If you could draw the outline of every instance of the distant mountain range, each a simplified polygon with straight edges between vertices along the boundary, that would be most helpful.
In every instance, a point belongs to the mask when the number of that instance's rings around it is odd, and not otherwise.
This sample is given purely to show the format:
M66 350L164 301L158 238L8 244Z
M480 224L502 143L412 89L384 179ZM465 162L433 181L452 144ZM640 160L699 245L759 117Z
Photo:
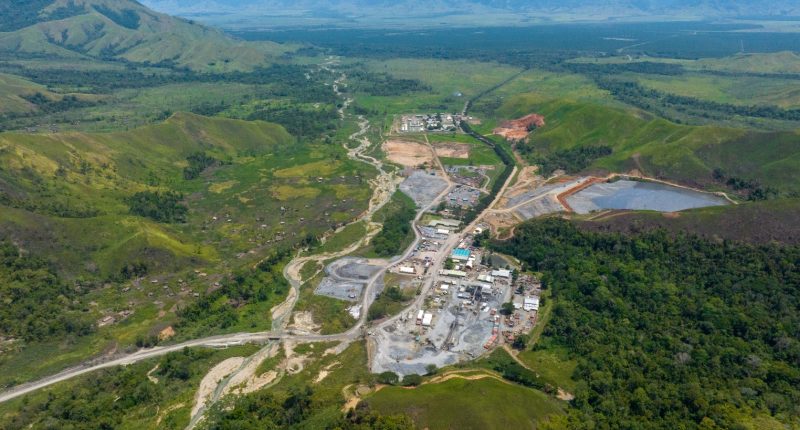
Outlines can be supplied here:
M48 56L77 59L122 59L134 62L162 63L166 62L195 69L220 71L251 68L268 62L270 56L280 53L282 48L274 44L249 44L232 39L220 31L183 19L156 12L133 0L0 0L0 54Z
M402 23L420 20L441 23L451 20L456 24L468 22L480 25L482 20L489 24L502 24L504 20L493 17L504 17L509 23L547 21L581 21L679 19L711 19L753 17L763 18L800 17L800 2L793 0L520 0L465 0L458 2L439 0L295 0L142 0L148 6L163 12L220 23L229 27L257 26L266 19L271 25L322 24L369 24L370 20Z

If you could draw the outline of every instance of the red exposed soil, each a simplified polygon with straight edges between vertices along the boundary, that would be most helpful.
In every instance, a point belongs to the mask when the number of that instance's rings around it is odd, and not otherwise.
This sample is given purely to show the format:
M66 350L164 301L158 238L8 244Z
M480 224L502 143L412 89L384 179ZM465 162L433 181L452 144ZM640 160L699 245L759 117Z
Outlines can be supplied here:
M527 138L530 126L535 125L537 129L545 126L545 120L544 116L533 113L515 120L506 121L492 131L493 133L502 136L511 141L521 141Z

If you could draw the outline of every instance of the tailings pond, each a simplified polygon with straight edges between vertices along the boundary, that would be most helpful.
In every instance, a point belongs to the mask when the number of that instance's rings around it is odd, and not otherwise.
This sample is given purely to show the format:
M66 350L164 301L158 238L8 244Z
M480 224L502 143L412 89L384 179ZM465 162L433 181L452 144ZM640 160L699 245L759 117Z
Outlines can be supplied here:
M657 183L622 180L616 182L595 184L567 198L567 202L577 214L586 214L594 211L607 209L650 210L664 212L672 212L695 208L726 205L729 201L716 195Z

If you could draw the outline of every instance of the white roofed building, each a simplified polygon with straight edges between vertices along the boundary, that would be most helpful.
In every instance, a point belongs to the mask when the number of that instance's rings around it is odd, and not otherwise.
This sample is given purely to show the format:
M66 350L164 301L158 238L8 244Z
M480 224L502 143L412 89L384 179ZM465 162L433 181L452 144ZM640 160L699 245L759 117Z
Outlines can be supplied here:
M506 278L506 279L511 277L511 271L507 269L497 269L499 270L494 270L490 273L493 277Z
M525 297L523 304L523 309L526 311L537 311L539 308L540 300L538 296L533 296L529 297Z

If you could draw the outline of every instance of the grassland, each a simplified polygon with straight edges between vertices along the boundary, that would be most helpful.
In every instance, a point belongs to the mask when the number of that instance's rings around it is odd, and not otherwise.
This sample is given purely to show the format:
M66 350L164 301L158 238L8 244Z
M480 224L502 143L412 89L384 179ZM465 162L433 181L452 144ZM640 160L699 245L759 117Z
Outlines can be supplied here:
M798 148L790 143L797 140L798 134L794 132L768 132L711 126L689 126L676 124L634 109L615 108L593 103L555 99L535 93L526 93L508 99L495 113L500 117L515 118L534 111L545 116L547 125L531 134L529 146L538 151L554 151L590 145L605 145L613 148L613 154L595 162L591 168L607 171L627 171L636 169L647 175L670 179L697 186L714 186L712 171L718 167L737 176L755 180L764 185L789 192L797 191L800 180L797 173ZM748 154L747 160L743 164L741 154Z
M519 353L518 357L528 368L532 369L546 380L551 381L555 385L573 394L576 387L576 382L571 378L577 365L577 360L571 360L566 356L566 352L555 348L546 348L538 349L524 351Z
M520 72L517 68L496 63L455 60L398 59L385 60L387 61L365 60L366 69L375 72L384 72L401 79L416 79L433 88L430 93L404 95L400 96L374 96L358 95L358 105L387 115L417 112L461 112L466 100L514 74Z
M29 101L22 96L30 96L38 92L46 95L50 95L44 86L32 82L13 75L3 74L0 73L0 115L5 114L22 113L31 112L37 108Z
M367 233L366 223L364 221L348 225L340 231L332 236L321 245L313 250L314 253L328 253L341 251L364 237Z
M386 387L365 400L371 407L383 413L405 413L411 416L418 428L441 429L512 429L535 428L537 424L552 416L561 414L563 407L556 401L538 391L499 381L492 378L469 380L455 378L439 383L426 384L413 389L407 389L399 387Z
M800 107L800 81L773 77L723 76L691 74L676 76L633 75L629 77L647 87L664 92L718 102L747 106L756 105L769 105L789 109Z
M34 255L48 259L59 275L86 288L82 296L88 314L98 319L112 315L116 322L97 329L97 333L86 338L68 338L28 344L20 342L0 360L1 385L16 383L56 371L104 351L128 348L143 338L156 337L162 328L181 322L176 311L194 302L196 296L218 288L232 272L245 271L279 248L294 246L309 237L319 236L355 218L365 210L371 193L366 181L376 173L367 165L347 159L341 146L298 142L276 124L176 114L164 123L140 128L130 132L36 134L0 133L0 180L5 201L0 208L0 233ZM182 194L188 210L188 222L168 224L130 214L127 199L133 192L173 190ZM282 297L275 295L268 300L237 307L237 321L222 331L237 331L269 328L269 308ZM187 180L183 175L187 156L199 151L220 160L195 179ZM209 332L190 324L178 329L176 340ZM144 272L129 278L121 274L132 264L144 266Z
M737 73L770 74L789 74L800 73L800 55L790 51L769 53L740 53L726 57L706 58L700 58L695 60L660 57L652 57L644 55L622 56L610 56L602 58L575 58L570 62L601 64L622 64L634 62L649 62L677 64L691 71L715 71Z
M427 137L434 146L438 143L446 143L453 142L470 144L469 154L468 158L459 158L439 157L442 163L449 166L466 165L479 165L502 166L502 162L491 148L467 135L454 133L452 134L431 134Z

